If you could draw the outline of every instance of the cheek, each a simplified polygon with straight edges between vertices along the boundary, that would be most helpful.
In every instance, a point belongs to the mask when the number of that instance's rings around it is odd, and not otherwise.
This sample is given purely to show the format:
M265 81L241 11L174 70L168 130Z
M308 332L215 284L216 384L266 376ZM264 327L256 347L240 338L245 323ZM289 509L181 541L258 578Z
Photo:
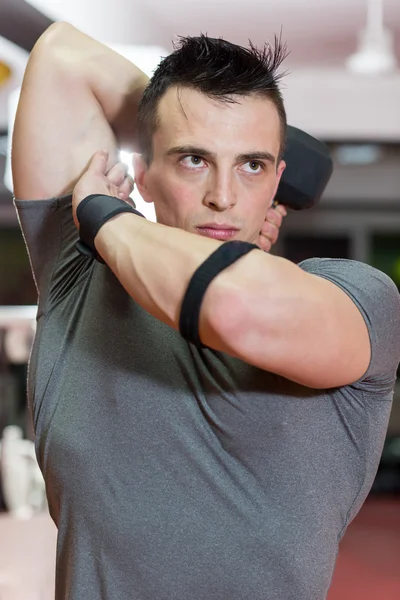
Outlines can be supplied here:
M198 209L199 200L201 197L199 186L191 185L190 182L183 181L175 177L167 176L154 181L152 187L152 196L154 200L155 211L157 216L157 220L166 224L182 226L190 215Z
M166 183L174 196L188 200L197 198L201 195L201 191L206 182L206 173L193 173L187 172L178 168L178 169L172 171L166 179Z
M251 218L258 219L265 214L268 209L272 204L274 191L274 187L269 184L262 184L247 187L245 195L245 203L249 209L249 217L251 214Z
M263 189L255 189L255 188L246 195L246 199L243 203L244 217L251 235L255 235L259 233L267 214L267 212L272 203L273 190L271 191L271 186L265 187L263 185Z

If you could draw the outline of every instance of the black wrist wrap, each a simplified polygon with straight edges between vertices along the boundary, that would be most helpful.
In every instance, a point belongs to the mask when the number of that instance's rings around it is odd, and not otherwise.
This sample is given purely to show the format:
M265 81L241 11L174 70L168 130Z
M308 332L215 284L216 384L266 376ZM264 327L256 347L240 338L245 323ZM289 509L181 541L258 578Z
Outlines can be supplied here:
M223 270L232 264L241 257L254 249L260 249L256 245L243 241L233 240L223 244L205 260L195 272L190 281L182 303L179 322L179 329L182 337L193 344L198 347L205 347L202 343L199 336L199 319L202 302L206 291L212 280Z
M98 255L94 244L94 240L100 228L109 220L118 214L126 212L130 212L142 217L145 217L124 201L116 197L104 195L93 194L88 196L78 205L77 212L77 217L80 226L79 230L80 238L76 245L76 249L82 254L96 259L100 262L104 263L103 259Z

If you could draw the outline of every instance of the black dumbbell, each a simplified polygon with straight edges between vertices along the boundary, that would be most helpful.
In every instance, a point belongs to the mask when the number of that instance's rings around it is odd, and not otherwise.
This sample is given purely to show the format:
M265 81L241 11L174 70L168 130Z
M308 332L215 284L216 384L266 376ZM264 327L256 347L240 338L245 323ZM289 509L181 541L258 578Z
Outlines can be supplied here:
M281 204L294 210L301 210L314 207L319 201L329 181L333 171L333 162L328 148L325 144L301 130L292 126L288 126L286 147L283 158L286 164L274 201L274 205Z

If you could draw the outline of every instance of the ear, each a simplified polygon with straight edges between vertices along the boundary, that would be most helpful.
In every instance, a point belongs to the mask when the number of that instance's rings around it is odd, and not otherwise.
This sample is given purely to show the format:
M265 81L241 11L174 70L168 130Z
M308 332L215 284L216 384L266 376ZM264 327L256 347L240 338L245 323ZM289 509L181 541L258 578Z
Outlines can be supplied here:
M140 194L145 202L152 203L153 201L148 190L147 185L146 178L147 180L148 167L144 159L141 154L135 153L134 152L132 162L133 162L133 166L135 185Z
M271 204L272 204L277 192L282 175L286 167L286 163L282 160L281 160L277 168L277 172L276 185L274 191L273 196L271 200Z

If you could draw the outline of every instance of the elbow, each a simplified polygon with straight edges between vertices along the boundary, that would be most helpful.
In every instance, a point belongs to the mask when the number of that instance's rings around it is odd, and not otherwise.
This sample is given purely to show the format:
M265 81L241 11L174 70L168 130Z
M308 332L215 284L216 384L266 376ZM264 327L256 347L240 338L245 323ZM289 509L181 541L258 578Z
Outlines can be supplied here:
M66 22L60 21L51 24L43 33L39 38L35 45L34 49L38 47L47 46L57 46L65 40L66 36L71 35L71 31L74 30L73 26Z
M60 63L68 48L68 44L70 41L76 30L73 26L66 22L56 22L49 26L39 38L33 48L28 62L39 60L49 62L54 60Z
M42 35L36 43L29 57L27 65L27 72L31 73L35 79L44 70L46 74L54 73L63 78L74 78L74 81L81 73L82 65L84 62L80 53L76 49L79 45L79 36L78 30L68 23L64 22L58 22L51 25Z

